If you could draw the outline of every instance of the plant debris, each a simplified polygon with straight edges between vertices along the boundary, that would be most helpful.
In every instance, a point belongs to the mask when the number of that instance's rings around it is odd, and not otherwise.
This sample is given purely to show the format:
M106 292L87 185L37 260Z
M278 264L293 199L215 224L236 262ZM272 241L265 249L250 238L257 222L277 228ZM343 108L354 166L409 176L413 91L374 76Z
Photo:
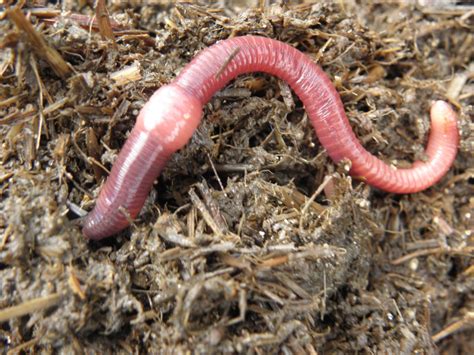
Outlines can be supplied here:
M474 10L467 5L444 2L441 8L427 3L332 1L286 5L255 4L208 6L186 3L114 1L104 2L63 2L61 9L44 1L28 1L5 7L0 17L0 319L0 345L7 353L46 351L100 353L106 352L287 353L472 353L474 348L474 212L474 65ZM247 34L277 38L303 51L321 65L339 91L353 129L370 152L401 167L421 158L429 129L429 103L438 98L448 100L459 110L461 143L455 165L439 183L425 192L399 196L379 191L347 176L347 163L335 165L320 146L299 99L277 78L259 73L241 75L206 104L204 120L188 145L172 157L137 219L127 231L111 239L90 243L81 235L80 217L89 211L140 109L154 90L167 83L201 50L222 39Z

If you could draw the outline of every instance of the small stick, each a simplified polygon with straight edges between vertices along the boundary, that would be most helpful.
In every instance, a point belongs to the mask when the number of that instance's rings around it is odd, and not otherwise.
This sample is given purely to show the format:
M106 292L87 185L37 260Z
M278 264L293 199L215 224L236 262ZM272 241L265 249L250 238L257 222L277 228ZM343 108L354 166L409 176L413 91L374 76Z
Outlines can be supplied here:
M24 302L19 305L10 307L0 310L0 323L10 319L26 315L31 313L49 308L59 302L62 296L60 293L53 293L53 294L43 297L38 298Z
M215 75L216 79L218 79L229 64L235 57L239 52L240 51L240 47L236 47L225 60Z
M103 0L97 0L96 5L95 11L98 23L99 31L101 35L104 39L110 40L113 44L114 47L118 47L117 46L109 15L106 8L105 1Z
M47 44L47 43L41 34L37 32L30 22L23 13L20 8L16 7L6 9L6 12L11 21L16 25L18 29L26 33L27 37L36 53L40 56L47 62L48 62L56 74L63 79L65 79L73 73L67 62L62 57L57 50Z
M465 326L470 324L472 326L474 323L474 312L467 312L462 319L459 320L448 326L436 334L432 336L432 338L433 342L437 342L450 335L460 330L465 327Z

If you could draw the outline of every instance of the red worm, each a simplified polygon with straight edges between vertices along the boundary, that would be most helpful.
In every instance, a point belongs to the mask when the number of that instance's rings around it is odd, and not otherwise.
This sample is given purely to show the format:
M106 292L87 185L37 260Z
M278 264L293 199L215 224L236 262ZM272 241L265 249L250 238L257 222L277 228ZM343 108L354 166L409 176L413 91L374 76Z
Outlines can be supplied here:
M456 114L446 102L438 101L433 104L431 110L431 131L426 151L426 162L417 161L409 169L400 169L385 163L365 150L354 134L346 116L340 97L329 79L319 66L313 63L310 58L287 44L267 38L252 36L243 36L222 41L204 50L187 65L173 82L157 90L140 112L135 126L119 155L91 213L84 219L83 232L87 238L99 239L113 235L127 227L139 212L155 180L171 155L187 143L201 120L203 105L232 79L240 74L252 72L265 72L276 76L286 81L302 101L318 137L328 154L336 163L345 158L351 162L350 174L380 189L396 193L411 193L426 189L439 180L448 170L454 161L459 140Z

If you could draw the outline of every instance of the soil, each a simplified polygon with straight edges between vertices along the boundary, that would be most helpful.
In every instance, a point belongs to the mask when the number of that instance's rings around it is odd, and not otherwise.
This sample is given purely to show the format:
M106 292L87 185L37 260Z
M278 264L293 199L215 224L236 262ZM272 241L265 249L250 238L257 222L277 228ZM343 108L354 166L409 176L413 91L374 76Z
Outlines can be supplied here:
M0 339L1 353L146 353L379 353L474 354L474 167L474 12L467 2L433 1L379 3L352 1L323 2L315 4L216 4L204 6L187 3L170 5L163 1L109 1L109 7L83 0L61 2L61 6L35 0L2 9L0 20ZM80 217L89 211L144 102L156 89L170 81L199 51L222 39L247 34L261 35L286 42L306 53L323 67L340 94L353 129L368 151L401 168L424 156L424 146L429 128L429 106L434 99L448 100L458 111L461 142L455 164L441 181L424 192L408 195L386 194L346 175L345 165L334 165L318 142L300 101L283 81L261 73L240 76L205 105L205 118L188 145L173 156L155 185L138 219L121 235L97 242L87 241L81 234Z

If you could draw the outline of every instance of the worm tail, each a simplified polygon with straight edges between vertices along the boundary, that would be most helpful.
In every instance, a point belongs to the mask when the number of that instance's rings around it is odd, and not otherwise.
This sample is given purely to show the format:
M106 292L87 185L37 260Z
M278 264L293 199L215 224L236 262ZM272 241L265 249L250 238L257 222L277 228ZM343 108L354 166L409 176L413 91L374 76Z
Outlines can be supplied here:
M357 161L353 160L352 165L351 174L364 180L373 186L389 192L402 193L412 193L421 191L433 185L443 177L451 166L455 159L458 147L459 139L459 135L457 127L457 116L450 106L450 105L443 101L436 101L431 108L431 129L425 153L427 158L426 162L416 161L411 168L403 169L399 169L388 165L369 153L360 156Z

